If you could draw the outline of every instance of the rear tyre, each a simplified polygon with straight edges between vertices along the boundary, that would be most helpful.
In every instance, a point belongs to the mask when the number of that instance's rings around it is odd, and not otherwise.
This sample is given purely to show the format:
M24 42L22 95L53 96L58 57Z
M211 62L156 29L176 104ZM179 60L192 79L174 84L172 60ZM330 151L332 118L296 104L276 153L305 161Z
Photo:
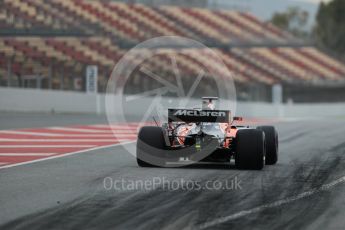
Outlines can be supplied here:
M138 136L137 147L137 164L141 167L151 167L164 166L165 163L163 159L164 159L165 142L164 138L163 129L160 127L148 126L146 127L142 127L139 132Z
M256 129L263 131L265 134L266 147L265 164L270 165L276 164L278 160L278 134L276 130L273 126L260 126Z
M261 170L264 166L265 144L265 136L263 131L255 129L241 129L237 131L236 138L236 145L235 162L236 168L240 169Z

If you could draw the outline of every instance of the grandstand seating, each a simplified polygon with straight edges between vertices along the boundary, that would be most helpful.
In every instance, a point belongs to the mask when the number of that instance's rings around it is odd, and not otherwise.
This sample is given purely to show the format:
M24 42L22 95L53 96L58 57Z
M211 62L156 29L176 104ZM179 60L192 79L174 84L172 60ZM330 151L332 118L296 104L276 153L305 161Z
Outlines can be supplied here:
M84 67L91 64L97 64L105 80L115 64L126 52L127 48L121 44L133 45L153 37L167 35L182 36L206 43L222 58L225 64L231 72L236 82L243 84L257 82L267 85L271 85L280 82L294 82L322 80L333 81L344 80L345 74L345 66L341 63L312 46L298 47L288 47L287 44L295 42L295 38L288 33L280 30L268 23L264 23L248 13L225 10L212 10L171 6L150 7L140 4L128 4L111 1L69 0L64 1L56 0L47 1L41 0L5 0L0 3L0 29L2 33L16 29L16 33L0 37L0 75L4 77L7 72L8 60L11 59L12 72L17 75L36 74L48 76L52 64L56 69L63 68L72 75L83 75ZM170 54L174 56L176 62L181 69L183 76L199 75L200 67L204 62L219 75L223 75L224 71L216 67L211 54L201 49L185 49L181 52L171 49L166 49L144 64L151 68L172 76L174 71ZM235 46L239 44L252 44L253 47L239 48L229 48L228 45ZM262 46L254 47L258 43L267 44L275 44L274 48ZM15 36L18 31L22 31L20 36ZM43 35L37 34L37 31L42 31ZM78 31L78 36L73 32Z
M271 25L263 23L257 20L251 15L222 10L215 11L193 8L195 9L168 6L154 7L150 7L138 4L127 4L110 1L70 0L65 1L55 0L50 1L36 0L19 0L17 1L5 0L3 4L6 11L2 13L2 18L10 16L14 17L18 23L14 23L13 26L20 27L20 22L24 23L26 28L43 28L53 30L74 30L77 28L85 32L106 35L110 35L131 41L138 42L155 36L168 35L176 35L188 37L202 41L212 42L217 44L227 44L232 41L237 41L246 42L256 40L260 38L268 41L281 42L288 37ZM2 19L0 23L5 24L6 20Z

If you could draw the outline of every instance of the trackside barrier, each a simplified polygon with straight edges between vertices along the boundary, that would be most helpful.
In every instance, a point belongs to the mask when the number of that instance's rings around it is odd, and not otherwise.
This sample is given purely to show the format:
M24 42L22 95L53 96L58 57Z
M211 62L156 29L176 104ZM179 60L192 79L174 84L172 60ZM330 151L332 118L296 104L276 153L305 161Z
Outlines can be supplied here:
M105 114L105 94L88 94L81 92L55 91L49 90L27 89L5 88L0 87L0 111L5 112L38 112L49 113L53 112L60 113L76 113ZM271 117L330 117L345 116L345 103L310 103L288 104L274 104L262 102L237 102L236 111L236 115L247 117L256 117L260 118ZM152 102L152 98L142 98L130 101L124 108L125 114L130 115L136 115L140 116L148 107ZM185 104L182 108L192 108L201 107L201 99L192 99L185 103L184 100L172 98L160 98L158 105L162 104L171 108L178 108ZM223 101L220 104L220 109L230 109L229 105L234 102ZM115 108L121 105L120 98L114 98ZM121 109L116 109L114 113L119 113Z

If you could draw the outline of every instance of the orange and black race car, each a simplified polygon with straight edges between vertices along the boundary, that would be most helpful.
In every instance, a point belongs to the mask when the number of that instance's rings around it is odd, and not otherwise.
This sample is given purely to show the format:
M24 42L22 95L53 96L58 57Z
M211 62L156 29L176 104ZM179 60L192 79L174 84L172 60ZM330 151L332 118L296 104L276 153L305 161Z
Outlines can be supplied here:
M215 105L216 97L203 97L202 109L168 109L168 122L160 126L146 126L141 128L138 135L137 148L137 161L139 166L144 167L152 167L156 166L165 167L173 167L200 162L231 163L233 158L237 169L246 169L261 170L265 165L271 165L276 163L278 159L278 135L276 129L272 126L262 126L254 127L233 125L234 121L241 121L242 117L231 117L231 112L227 110L215 110Z

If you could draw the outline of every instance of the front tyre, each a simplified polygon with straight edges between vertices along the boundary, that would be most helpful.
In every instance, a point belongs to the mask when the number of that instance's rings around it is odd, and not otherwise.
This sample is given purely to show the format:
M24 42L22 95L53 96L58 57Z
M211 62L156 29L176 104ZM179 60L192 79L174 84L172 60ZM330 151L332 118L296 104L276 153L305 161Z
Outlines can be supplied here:
M138 135L137 146L137 164L141 167L149 167L164 166L164 151L166 147L165 144L163 129L160 127L151 126L147 126L141 128Z
M237 131L236 138L236 143L235 162L236 168L240 169L261 170L264 166L265 144L265 136L263 131L255 129L241 129Z
M278 134L276 130L273 126L261 126L257 127L257 129L262 131L265 133L266 149L265 163L268 165L273 165L277 163L278 159Z

